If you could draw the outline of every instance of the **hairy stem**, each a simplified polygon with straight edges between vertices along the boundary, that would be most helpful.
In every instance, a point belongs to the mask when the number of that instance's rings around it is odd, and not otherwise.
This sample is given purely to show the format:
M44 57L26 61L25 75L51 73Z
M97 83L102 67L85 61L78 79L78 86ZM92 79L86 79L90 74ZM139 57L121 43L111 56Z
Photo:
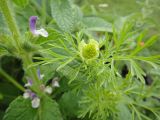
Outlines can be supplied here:
M38 77L36 68L33 67L31 68L28 67L33 63L32 60L32 55L30 54L25 53L22 57L23 63L23 67L24 67L26 72L29 74L33 81L33 85L35 89L33 89L37 92L39 92L39 87L41 83L41 82Z
M28 70L28 65L29 67L31 63L32 65L32 55L30 55L30 53L25 52L22 48L20 44L21 40L20 42L21 35L18 28L16 24L16 22L12 14L12 12L9 6L8 1L9 0L0 0L0 7L4 16L6 21L5 22L7 23L8 27L9 28L16 43L16 47L19 52L23 53L24 54L19 54L23 61L23 67L25 70L27 74L28 72L29 78L30 76L33 81L34 85L33 84L33 88L36 92L40 92L39 91L40 82L37 75L37 71L36 68L29 68ZM18 84L14 82L14 80L9 77L8 78L6 74L4 74L8 80L12 81L12 83L13 83L19 87L19 85ZM1 71L2 73L4 72L2 71Z
M20 33L18 28L16 24L16 22L13 16L10 8L8 4L8 0L0 0L0 7L5 18L5 22L7 23L8 27L9 28L11 33L12 33L13 39L15 40L16 44L17 47L15 48L20 49Z

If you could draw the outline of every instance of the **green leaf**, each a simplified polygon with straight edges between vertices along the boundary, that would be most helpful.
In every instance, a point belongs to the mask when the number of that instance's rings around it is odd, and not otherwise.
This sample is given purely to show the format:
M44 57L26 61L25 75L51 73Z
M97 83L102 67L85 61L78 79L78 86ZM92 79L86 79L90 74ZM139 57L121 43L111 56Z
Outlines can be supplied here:
M128 107L124 104L120 103L117 107L118 107L118 112L119 110L118 116L118 120L132 120L131 112L129 111Z
M49 64L50 65L41 65L40 68L41 73L45 74L44 75L43 80L46 84L51 78L52 80L55 73L55 71L57 67L54 63L53 65Z
M57 71L58 71L64 67L75 59L76 58L71 58L69 59L65 62L60 65L57 69Z
M59 110L59 106L58 105L55 101L50 98L46 96L44 96L42 100L41 105L38 112L40 113L38 113L39 115L39 120L63 120L61 114Z
M78 95L77 95L73 92L67 92L63 94L59 102L61 110L62 110L64 116L68 117L72 117L70 118L77 116L78 114L78 106L79 108L78 103L78 99L79 99Z
M79 66L78 68L73 68L68 65L64 65L66 66L62 68L64 69L59 69L58 72L59 72L64 76L69 79L69 85L71 83L76 79L77 79L83 82L82 79L83 81L84 77L83 79L84 75L80 73L79 69L80 70Z
M103 31L112 32L112 24L108 22L101 18L97 17L87 17L83 18L83 23L85 26L87 30L94 31Z
M16 98L12 103L11 103L4 116L3 120L36 120L36 119L37 115L36 117L37 110L32 108L31 105L31 101L29 100L27 100L21 97Z
M53 29L47 29L47 30L49 34L50 35L46 38L40 36L36 41L35 43L41 45L45 44L49 42L54 42L54 43L58 41L58 40L63 38L63 36L57 31Z
M39 108L37 109L32 108L31 104L31 100L27 99L22 98L24 97L19 97L14 100L10 105L6 112L4 117L3 120L62 120L62 119L58 106L58 104L54 101L48 97L46 96L45 96L41 99L41 103Z
M138 53L144 49L145 48L149 47L150 46L158 40L157 38L159 37L156 35L155 35L153 36L148 40L147 40L143 46L139 46L141 45L137 46L137 48L133 51L132 51L131 55L134 55Z
M131 72L132 76L136 75L138 79L139 78L144 85L145 83L145 81L143 76L146 76L145 72L144 72L140 66L138 65L139 64L134 61L134 60L130 60L131 62Z
M26 7L28 5L29 1L30 0L13 0L13 2L17 5L21 7Z
M74 26L74 30L80 30L83 26L82 27L83 14L80 8L76 5L72 5L72 10L73 14L72 12L73 16Z
M74 22L73 15L72 11L71 6L68 0L51 0L51 10L52 16L55 20L59 27L64 31L71 31L73 30L73 26Z
M16 95L17 97L20 91L11 84L7 82L0 82L0 95L2 95L1 98L2 96L2 100L0 100L0 104L3 105L7 105L13 100L16 98Z

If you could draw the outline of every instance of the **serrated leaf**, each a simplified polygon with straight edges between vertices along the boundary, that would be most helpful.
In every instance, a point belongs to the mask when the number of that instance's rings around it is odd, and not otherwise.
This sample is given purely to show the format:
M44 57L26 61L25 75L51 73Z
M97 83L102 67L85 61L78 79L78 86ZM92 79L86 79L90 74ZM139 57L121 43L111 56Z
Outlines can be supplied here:
M41 105L38 112L40 117L38 118L41 120L63 120L61 114L59 110L59 106L58 105L55 101L50 98L46 96L44 96L42 101L41 104Z
M77 116L78 112L78 108L79 106L78 105L78 101L79 97L73 92L67 92L63 94L59 102L61 110L62 110L64 116L68 117L72 117L70 118Z
M5 114L3 120L36 120L36 116L37 117L36 115L35 117L37 110L32 108L31 105L31 101L29 100L24 99L21 97L19 97L13 101L10 105Z
M94 31L103 31L112 32L112 24L108 22L101 18L97 17L87 17L83 18L83 23L85 26L87 30Z
M73 25L74 29L74 30L78 30L82 28L83 12L82 14L82 12L78 6L74 5L72 5L73 18L74 26Z
M73 29L74 20L73 17L71 6L68 0L51 0L51 10L52 16L55 20L59 27L64 31L72 31Z
M24 97L19 97L14 100L10 105L5 114L3 120L62 120L62 119L58 106L58 104L54 101L48 97L46 96L45 96L41 99L41 103L39 108L37 109L32 108L31 105L31 100L27 99L22 98Z

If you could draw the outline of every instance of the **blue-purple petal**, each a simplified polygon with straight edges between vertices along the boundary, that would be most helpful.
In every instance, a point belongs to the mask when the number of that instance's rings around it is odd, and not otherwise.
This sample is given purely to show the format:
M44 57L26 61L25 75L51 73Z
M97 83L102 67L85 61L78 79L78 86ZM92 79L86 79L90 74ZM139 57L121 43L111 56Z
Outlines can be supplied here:
M31 16L29 20L30 27L30 31L34 34L34 33L36 29L36 22L38 18L37 16Z

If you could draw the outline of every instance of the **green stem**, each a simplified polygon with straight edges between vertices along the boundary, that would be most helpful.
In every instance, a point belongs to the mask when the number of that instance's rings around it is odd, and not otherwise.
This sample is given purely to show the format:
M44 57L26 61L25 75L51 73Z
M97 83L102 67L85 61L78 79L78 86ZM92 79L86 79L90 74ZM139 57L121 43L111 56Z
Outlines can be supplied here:
M3 77L14 85L19 89L24 92L25 90L26 89L22 87L24 86L22 86L14 79L10 76L3 70L0 68L0 73Z
M24 64L23 63L23 67L28 74L32 79L34 84L33 85L33 89L37 92L39 92L39 87L41 83L39 79L38 80L37 72L36 68L32 68L28 69L28 67L31 63L32 65L32 58L31 54L26 52L22 49L20 41L21 35L18 28L16 24L16 22L13 16L12 17L12 12L9 6L8 1L9 0L0 0L0 7L4 16L5 20L6 20L5 22L7 23L8 27L9 28L16 43L16 47L19 53L20 52L24 54L18 54L20 55L22 59ZM20 87L18 84L14 82L14 80L9 77L1 71L8 79L9 80L17 86Z
M20 45L20 33L18 28L16 24L16 22L13 16L10 8L7 1L9 0L0 0L0 7L4 16L9 29L10 29L10 31L12 34L14 41L15 39L16 45L18 47L15 47L19 50L21 48Z
M24 62L23 67L25 68L25 72L26 70L28 74L32 76L29 76L32 78L34 87L36 92L39 92L39 87L41 83L41 82L38 77L36 68L31 67L33 68L29 68L29 67L32 63L32 57L29 53L27 56L27 52L26 55L25 53L23 57L22 55L23 64Z

